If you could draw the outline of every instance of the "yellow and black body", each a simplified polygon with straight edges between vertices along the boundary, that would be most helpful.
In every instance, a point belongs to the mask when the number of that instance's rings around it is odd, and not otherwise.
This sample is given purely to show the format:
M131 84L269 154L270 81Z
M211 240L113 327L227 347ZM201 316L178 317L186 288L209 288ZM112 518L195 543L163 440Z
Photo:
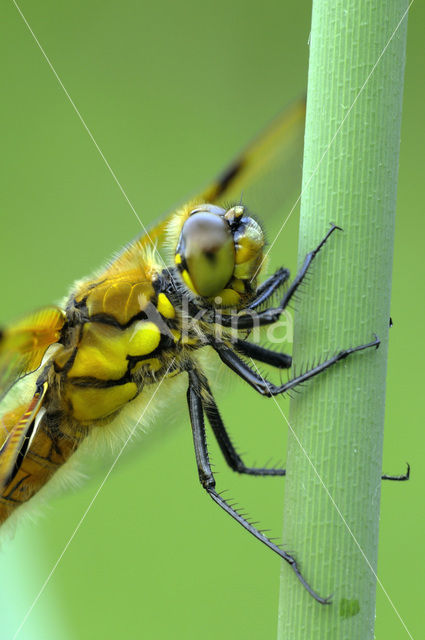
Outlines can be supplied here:
M251 229L243 221L234 244L235 224L244 208L236 206L227 217L227 253L220 258L220 272L214 266L209 274L202 263L212 264L206 252L197 255L188 245L184 254L182 245L193 239L197 246L202 238L212 240L200 228L190 231L190 226L209 215L218 220L224 217L223 203L238 199L242 190L255 193L255 185L265 185L273 167L283 167L287 175L299 161L304 127L305 104L302 100L291 106L205 189L193 200L169 214L153 228L126 246L115 259L89 279L77 282L63 306L46 308L31 314L0 332L0 418L0 524L21 504L29 500L67 460L91 432L110 434L120 429L120 414L126 405L137 402L146 387L178 373L189 356L206 343L204 333L211 330L211 324L200 322L187 323L187 310L182 309L176 292L192 304L196 302L207 308L220 294L222 307L243 308L255 289L253 267L258 268L262 260L264 241L261 228L252 218ZM195 285L202 287L202 280L213 285L207 296L199 295ZM156 249L168 246L168 258L164 261ZM207 203L204 213L192 213Z
M289 563L304 587L320 602L327 603L305 582L293 557L259 531L217 493L207 451L204 418L208 420L228 465L239 473L264 476L285 476L284 469L247 467L233 447L197 356L203 347L211 346L223 363L261 394L270 397L287 391L355 352L379 344L379 340L345 351L278 386L262 377L254 362L263 362L283 370L291 367L291 357L246 340L253 328L274 324L287 307L319 250L337 227L333 225L316 248L307 255L302 268L290 286L284 291L290 273L283 266L258 286L265 262L265 240L263 227L240 201L241 190L245 201L250 203L250 186L256 189L291 157L287 148L301 149L304 120L304 102L293 105L241 154L206 190L124 248L114 260L90 278L76 283L63 306L46 308L32 314L0 333L0 453L0 523L39 491L82 445L118 432L132 407L139 416L153 390L175 376L187 376L187 399L200 482L213 500L255 537ZM165 261L158 251L162 244L169 248ZM281 294L278 306L271 305L274 294Z
M53 308L44 311L42 329L53 324L43 343L45 349L54 343L54 352L40 368L35 394L30 404L8 412L2 418L5 434L30 430L25 441L32 440L22 456L23 441L6 437L0 457L2 492L0 499L0 517L2 521L18 506L29 499L67 459L93 428L113 423L125 405L135 400L147 386L186 370L192 353L209 342L214 333L211 323L200 321L188 322L184 301L193 305L197 299L208 308L215 302L198 294L192 282L201 268L202 253L186 257L182 246L186 225L201 217L203 222L221 224L232 240L230 246L226 237L230 256L223 259L218 246L218 260L204 277L210 281L215 300L222 296L227 302L220 301L220 308L244 306L255 290L254 272L260 265L264 242L260 226L247 215L241 205L229 214L223 209L189 204L176 212L171 221L171 233L175 235L176 266L167 269L156 259L149 245L134 251L129 248L94 279L79 282L69 297L64 310ZM232 271L224 281L220 277L221 262L233 263ZM3 343L11 342L13 331L17 342L18 327L3 336ZM22 334L26 329L25 323L19 327ZM208 247L209 254L214 253L214 247ZM45 352L39 349L39 360ZM186 264L192 262L191 270Z

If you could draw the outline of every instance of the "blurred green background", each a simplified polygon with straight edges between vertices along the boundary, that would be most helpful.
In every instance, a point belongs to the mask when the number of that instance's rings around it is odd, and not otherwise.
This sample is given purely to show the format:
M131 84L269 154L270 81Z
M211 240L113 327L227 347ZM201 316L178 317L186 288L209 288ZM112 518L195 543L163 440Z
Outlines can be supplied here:
M22 10L141 218L148 223L206 183L266 122L306 89L311 3L265 2L163 3L44 0L43 4L21 1ZM21 640L128 638L230 638L234 640L276 637L279 561L219 510L199 487L183 392L180 399L169 399L153 431L128 448L106 483L19 634ZM140 231L138 223L12 2L4 2L0 8L2 76L1 263L1 323L61 298L75 279L84 276ZM420 272L423 263L424 197L423 162L424 137L423 28L425 13L423 3L415 2L409 19L395 252L384 459L384 472L401 473L407 460L413 465L410 484L383 485L379 577L413 637L419 638L423 632L424 554L424 447L421 346L424 311ZM0 638L12 638L104 477L109 463L101 462L81 489L57 495L34 524L23 524L0 554ZM225 384L214 384L219 405L234 438L249 463L285 458L286 427L273 404L257 396L246 386L225 373ZM219 485L276 535L280 534L284 481L234 477L211 442ZM378 587L376 637L389 639L409 637L382 591ZM272 262L295 269L298 219L294 213L273 252Z

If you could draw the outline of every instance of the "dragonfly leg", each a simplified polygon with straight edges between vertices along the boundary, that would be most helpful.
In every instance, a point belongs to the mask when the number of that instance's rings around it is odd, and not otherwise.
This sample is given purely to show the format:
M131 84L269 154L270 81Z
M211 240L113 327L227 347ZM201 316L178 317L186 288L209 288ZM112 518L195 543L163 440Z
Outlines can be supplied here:
M284 393L319 374L343 359L356 352L373 347L378 347L380 343L379 337L375 336L374 340L366 344L340 351L336 355L288 381L281 385L276 385L266 380L244 362L233 350L216 340L210 343L216 351L223 362L231 369L251 386L259 393L264 396L270 397Z
M203 381L204 387L212 400L205 407L205 412L214 434L227 463L233 470L239 473L256 476L286 476L286 470L278 468L265 468L247 467L243 462L239 455L236 451L228 435L217 406L214 401L208 383ZM409 480L410 476L410 466L407 462L407 469L405 474L399 475L390 475L384 474L381 476L382 480L396 481L400 482ZM270 360L261 360L270 364L274 363ZM253 357L252 353L244 353ZM270 351L269 353L274 355L274 352ZM286 354L275 354L278 356Z
M401 475L394 475L396 476L384 474L380 477L384 480L399 481L405 481L409 480L410 476L410 466L407 462L407 469L405 474Z
M278 368L283 369L287 369L291 367L292 361L292 357L289 355L271 350L255 344L239 339L233 343L234 348L243 355Z
M199 384L208 397L208 402L204 402L204 411L207 417L221 451L229 467L234 471L241 474L266 477L267 476L286 476L286 470L281 468L269 468L247 467L237 452L228 434L217 406L215 402L206 378L200 374L197 374Z
M299 580L316 601L322 604L330 604L330 599L319 596L305 580L300 571L294 557L275 544L247 520L216 491L214 477L210 466L206 440L204 417L204 401L202 397L202 385L197 373L192 369L188 371L189 381L187 396L189 410L193 435L196 460L201 484L214 501L228 514L257 539L268 547L289 564Z
M254 300L248 305L248 309L255 309L269 299L277 289L281 287L288 279L290 275L289 270L281 267L264 282L258 287Z

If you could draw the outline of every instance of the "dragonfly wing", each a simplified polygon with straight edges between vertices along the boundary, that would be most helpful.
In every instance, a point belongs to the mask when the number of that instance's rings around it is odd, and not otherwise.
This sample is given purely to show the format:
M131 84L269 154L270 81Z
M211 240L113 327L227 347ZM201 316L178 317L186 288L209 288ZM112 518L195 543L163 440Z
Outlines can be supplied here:
M276 212L293 203L294 195L301 185L302 157L305 120L305 100L299 100L285 110L236 157L211 185L198 196L200 200L225 206L233 205L239 202L246 205L251 211L267 219Z
M25 375L34 371L40 366L48 347L59 340L61 330L64 325L66 317L64 311L57 307L47 307L30 314L11 326L0 332L0 399L5 395L12 385Z
M192 198L190 202L216 204L230 206L242 201L252 212L269 221L278 213L289 213L300 191L301 185L302 159L305 119L305 99L300 99L286 109L235 158L219 175L212 183ZM110 266L110 270L122 268L123 264L132 262L139 253L150 246L160 249L166 239L166 228L175 215L175 208L144 234L130 243Z

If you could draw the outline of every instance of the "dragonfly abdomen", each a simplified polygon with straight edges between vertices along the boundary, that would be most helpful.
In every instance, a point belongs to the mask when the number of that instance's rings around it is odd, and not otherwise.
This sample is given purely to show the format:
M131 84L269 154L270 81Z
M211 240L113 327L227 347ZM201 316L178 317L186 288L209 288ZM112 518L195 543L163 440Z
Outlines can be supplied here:
M30 447L13 479L1 490L0 499L0 525L8 518L17 507L26 502L42 488L51 478L54 474L69 458L78 446L79 440L76 435L72 437L55 435L44 427L40 427L33 439Z

